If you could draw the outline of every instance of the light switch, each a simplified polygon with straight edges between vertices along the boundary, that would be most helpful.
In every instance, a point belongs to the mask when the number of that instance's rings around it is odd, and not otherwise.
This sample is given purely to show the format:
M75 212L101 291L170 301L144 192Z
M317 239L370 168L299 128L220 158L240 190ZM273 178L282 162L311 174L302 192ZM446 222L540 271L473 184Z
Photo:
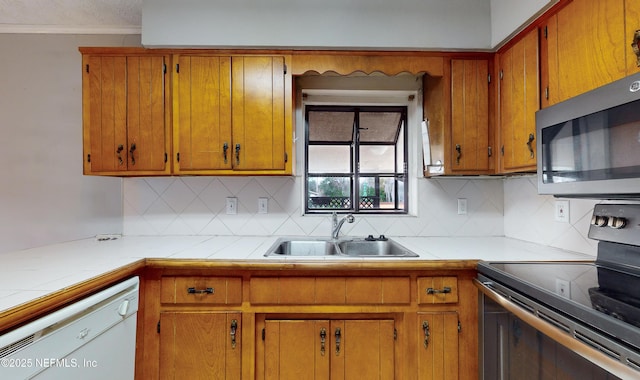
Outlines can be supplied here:
M227 197L226 200L226 214L233 215L237 214L237 198L233 197Z
M261 214L267 214L268 212L268 198L267 198L262 197L258 199L258 213Z

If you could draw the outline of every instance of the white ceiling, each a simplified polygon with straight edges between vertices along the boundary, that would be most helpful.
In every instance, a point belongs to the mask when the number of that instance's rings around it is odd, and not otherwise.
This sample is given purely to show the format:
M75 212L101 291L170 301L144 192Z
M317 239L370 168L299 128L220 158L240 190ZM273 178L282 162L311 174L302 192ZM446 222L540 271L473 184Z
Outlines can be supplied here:
M0 0L0 32L10 33L31 32L53 33L57 32L66 33L140 33L141 23L142 0Z

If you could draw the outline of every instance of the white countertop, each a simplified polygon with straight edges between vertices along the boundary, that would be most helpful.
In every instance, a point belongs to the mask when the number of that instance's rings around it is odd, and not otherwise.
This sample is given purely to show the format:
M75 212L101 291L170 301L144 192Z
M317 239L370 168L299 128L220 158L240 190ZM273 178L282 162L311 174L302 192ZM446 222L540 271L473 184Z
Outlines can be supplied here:
M240 261L288 261L294 258L264 258L264 254L278 237L202 236L175 236L153 237L126 236L115 240L99 241L93 238L0 254L0 313L7 310L135 262L144 258L162 258ZM392 239L418 254L418 258L382 258L296 257L296 261L303 260L452 260L519 261L595 260L592 256L503 237L400 237Z

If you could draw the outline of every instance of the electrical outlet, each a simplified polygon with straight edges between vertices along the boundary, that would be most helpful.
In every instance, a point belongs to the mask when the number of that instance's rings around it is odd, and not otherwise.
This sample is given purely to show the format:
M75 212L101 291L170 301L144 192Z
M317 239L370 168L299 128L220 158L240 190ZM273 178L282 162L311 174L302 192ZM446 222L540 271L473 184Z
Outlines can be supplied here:
M258 198L258 213L261 214L267 214L268 212L268 198L260 197L262 198Z
M237 214L237 198L233 197L227 197L226 200L226 214L233 215Z
M570 282L565 280L560 279L556 279L556 293L561 296L566 298L570 298L571 297L570 293Z
M555 203L555 208L554 219L559 222L568 223L569 223L569 201L567 200L556 200Z
M457 198L457 214L460 215L466 215L467 213L467 199L463 198L459 198L458 200Z

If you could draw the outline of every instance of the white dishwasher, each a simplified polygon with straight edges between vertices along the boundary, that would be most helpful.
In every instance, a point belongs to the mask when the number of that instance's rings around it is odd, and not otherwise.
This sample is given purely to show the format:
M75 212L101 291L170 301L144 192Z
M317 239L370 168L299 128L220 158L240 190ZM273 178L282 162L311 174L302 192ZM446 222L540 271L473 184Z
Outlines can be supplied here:
M0 336L0 379L14 380L31 379L54 379L58 380L93 379L134 379L136 335L136 323L139 293L139 277L133 277Z

